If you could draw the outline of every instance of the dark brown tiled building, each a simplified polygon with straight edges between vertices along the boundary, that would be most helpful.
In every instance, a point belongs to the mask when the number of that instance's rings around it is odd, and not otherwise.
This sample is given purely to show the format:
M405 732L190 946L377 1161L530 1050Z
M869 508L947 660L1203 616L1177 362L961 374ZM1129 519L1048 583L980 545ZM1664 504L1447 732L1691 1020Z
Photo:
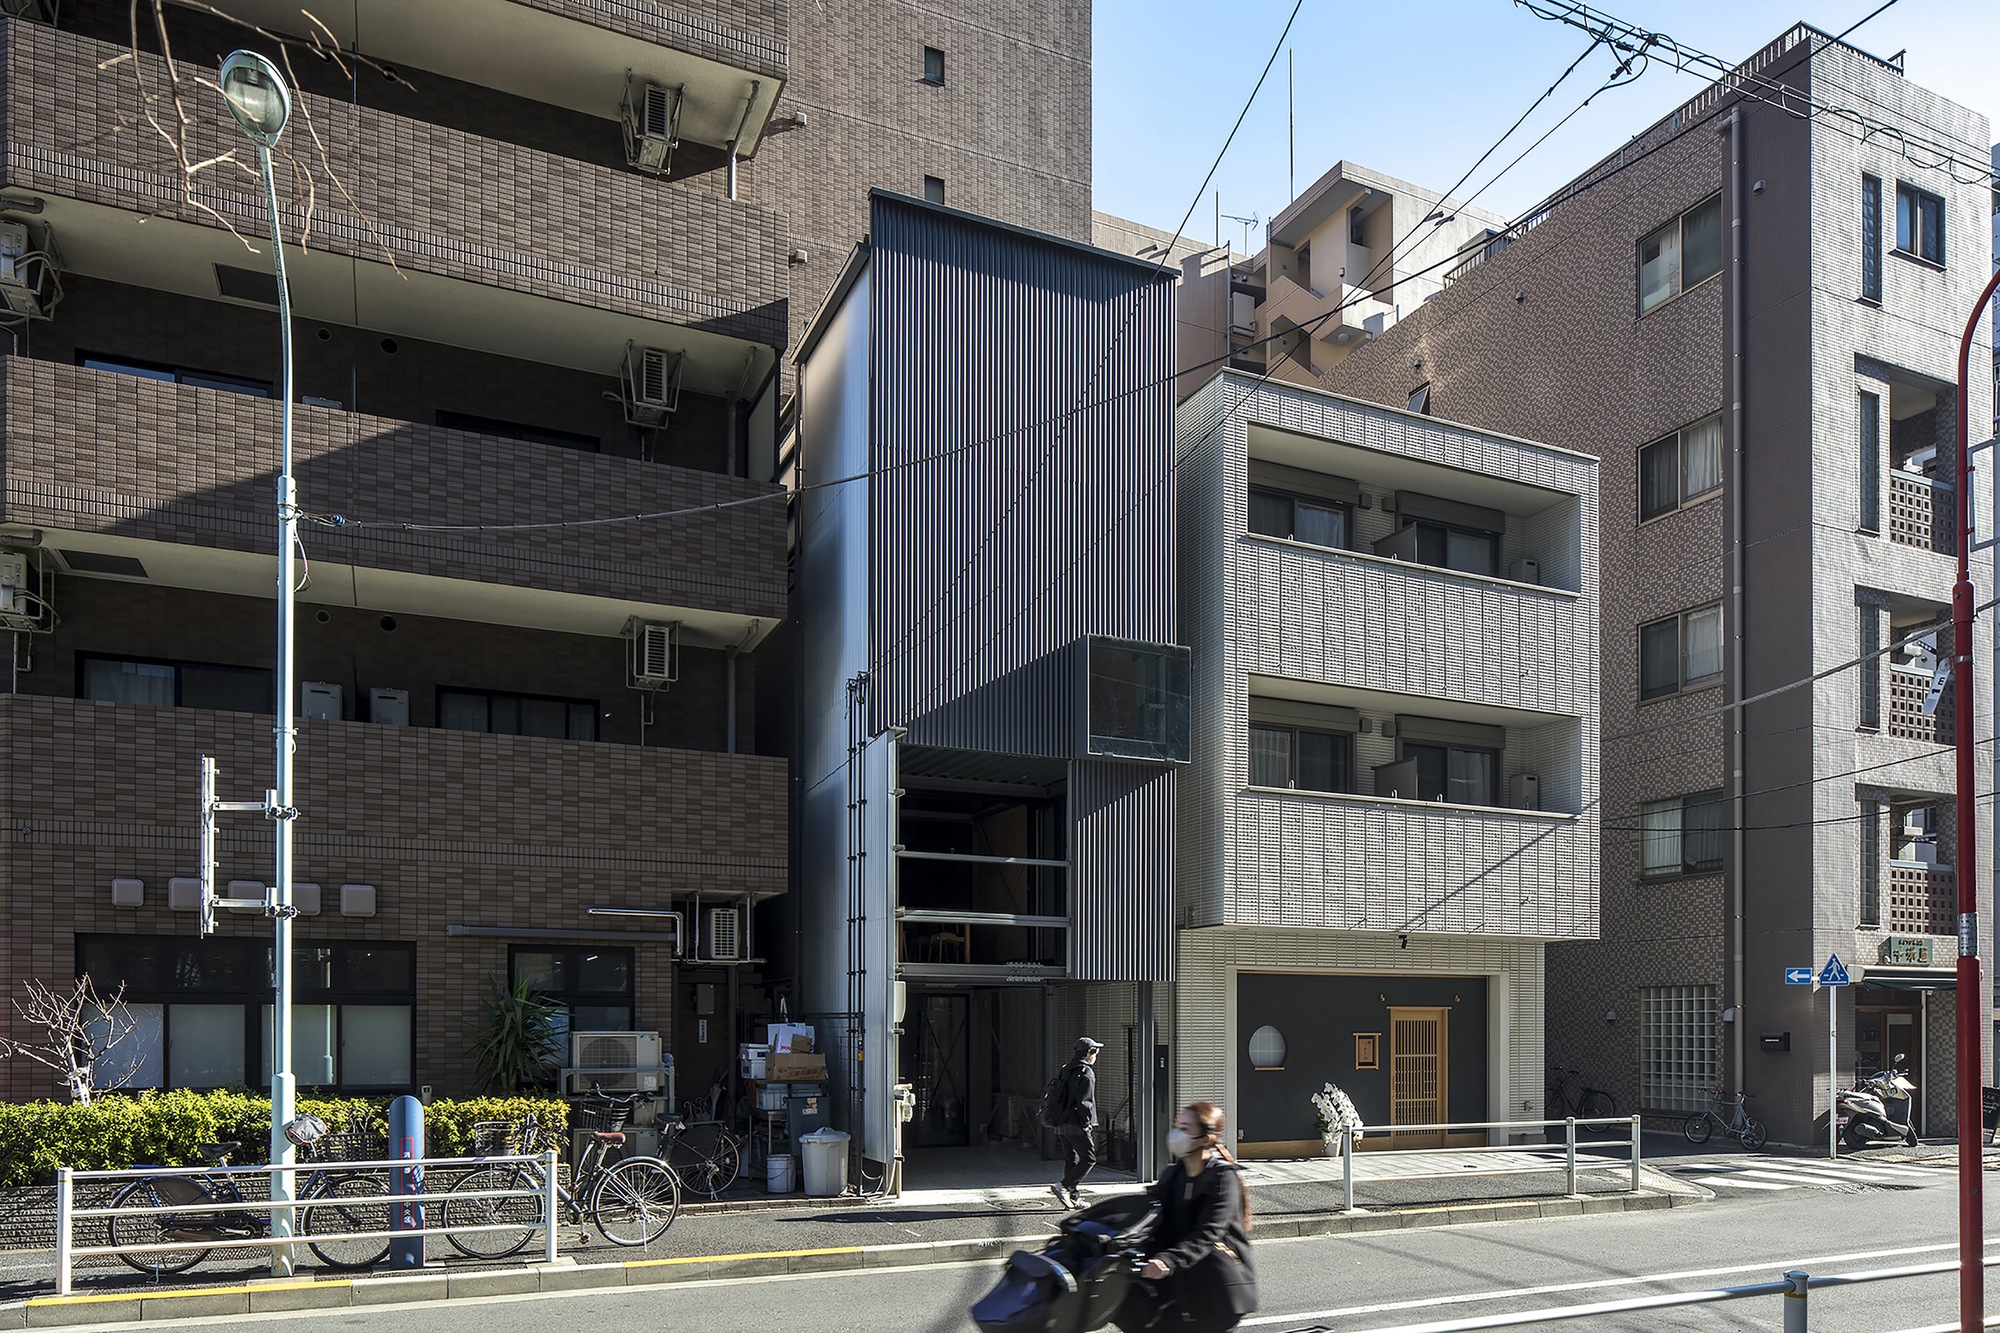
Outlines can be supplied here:
M494 983L531 976L562 995L578 1025L660 1030L690 1096L775 1003L753 910L788 887L788 761L757 736L761 656L787 609L785 499L771 478L789 346L865 226L869 186L948 189L954 203L1069 236L1088 235L1089 11L1027 1L944 17L908 6L790 7L781 0L478 0L449 7L360 0L315 13L359 60L346 70L307 53L295 4L230 0L228 13L289 37L296 107L278 169L296 363L295 469L302 511L296 644L300 1084L356 1090L471 1090L471 1046ZM144 113L171 76L156 33L134 55L126 3L78 0L0 22L0 241L45 256L16 270L0 358L0 586L14 657L0 711L9 819L0 875L15 943L0 981L127 980L151 1063L140 1083L265 1085L269 923L226 911L214 938L198 943L187 883L196 873L197 757L217 758L224 799L257 799L271 780L279 346L260 180L227 161L191 178ZM248 28L168 6L168 33L192 118L187 160L255 159L206 80L229 49L278 50ZM271 877L270 825L225 815L217 876L247 896ZM677 401L645 427L622 372L630 349L679 372ZM631 642L649 626L674 626L673 681L637 674ZM38 1067L0 1062L0 1097L54 1094ZM627 86L655 118L628 149ZM604 906L678 916L611 917Z
M1912 83L1900 69L1801 25L1739 67L1740 95L1716 85L1451 269L1446 288L1326 374L1325 387L1560 446L1601 458L1603 814L1601 939L1548 950L1549 1057L1618 1094L1621 1108L1680 1116L1718 1082L1749 1087L1776 1140L1824 1142L1828 1098L1827 999L1783 975L1838 954L1865 982L1837 992L1841 1081L1905 1053L1919 1074L1918 1127L1944 1134L1956 1125L1951 968L1956 956L1949 718L1922 711L1931 661L1916 648L1872 655L1947 618L1954 574L1952 505L1956 337L1989 270L1986 121ZM1973 377L1972 421L1990 421L1989 381ZM1981 865L1991 866L1990 814L1981 814ZM1978 791L1991 788L1991 749L1980 750ZM1991 697L1983 660L1975 697Z

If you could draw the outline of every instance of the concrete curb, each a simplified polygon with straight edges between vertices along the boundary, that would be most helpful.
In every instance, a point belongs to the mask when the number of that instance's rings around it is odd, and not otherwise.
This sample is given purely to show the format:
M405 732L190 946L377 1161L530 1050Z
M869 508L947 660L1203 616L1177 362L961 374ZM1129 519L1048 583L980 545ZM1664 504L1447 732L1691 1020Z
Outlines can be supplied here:
M1003 1258L1034 1240L1026 1238L981 1239L628 1260L614 1263L579 1264L569 1260L504 1269L307 1280L274 1279L230 1286L75 1294L0 1305L0 1330L41 1328L330 1309L487 1296L589 1291L735 1278L857 1271ZM1368 1212L1292 1215L1259 1219L1257 1237L1279 1239L1364 1233L1424 1227L1659 1210L1701 1202L1702 1194L1651 1192L1446 1205Z

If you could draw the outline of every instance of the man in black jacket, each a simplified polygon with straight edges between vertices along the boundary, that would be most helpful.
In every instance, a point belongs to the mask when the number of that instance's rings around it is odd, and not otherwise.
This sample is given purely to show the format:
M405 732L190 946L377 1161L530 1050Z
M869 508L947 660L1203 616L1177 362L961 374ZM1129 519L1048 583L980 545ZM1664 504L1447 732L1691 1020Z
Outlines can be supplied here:
M1078 1188L1083 1178L1096 1165L1097 1157L1093 1134L1097 1124L1094 1063L1103 1044L1085 1035L1077 1039L1072 1060L1064 1067L1065 1111L1055 1129L1064 1153L1064 1170L1060 1184L1051 1186L1051 1191L1066 1208L1082 1207L1082 1200Z

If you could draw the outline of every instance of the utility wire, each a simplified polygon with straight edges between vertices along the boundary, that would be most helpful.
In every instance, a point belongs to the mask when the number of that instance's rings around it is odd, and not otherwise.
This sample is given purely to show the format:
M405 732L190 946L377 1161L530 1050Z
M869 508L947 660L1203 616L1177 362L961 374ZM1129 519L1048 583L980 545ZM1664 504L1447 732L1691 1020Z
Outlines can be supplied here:
M1886 0L1880 6L1839 34L1834 41L1843 41L1855 31L1896 4L1899 0Z

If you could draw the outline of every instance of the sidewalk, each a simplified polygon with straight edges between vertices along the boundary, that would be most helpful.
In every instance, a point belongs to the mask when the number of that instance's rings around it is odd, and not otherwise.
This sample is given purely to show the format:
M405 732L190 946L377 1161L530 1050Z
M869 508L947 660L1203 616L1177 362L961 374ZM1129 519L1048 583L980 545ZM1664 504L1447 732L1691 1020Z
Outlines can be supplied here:
M999 1259L1016 1249L1038 1247L1065 1216L1041 1182L972 1186L943 1182L889 1198L804 1199L796 1196L691 1205L651 1253L617 1249L590 1232L590 1243L579 1246L576 1228L562 1227L563 1260L556 1265L486 1266L459 1259L445 1241L434 1242L429 1252L453 1257L405 1275L302 1274L298 1280L272 1281L260 1260L217 1258L167 1287L120 1265L79 1268L75 1296L51 1297L52 1251L20 1251L0 1258L0 1330L90 1322L122 1322L510 1294L595 1289L811 1271L833 1271ZM1624 1194L1629 1169L1586 1173L1577 1196L1566 1195L1561 1148L1482 1156L1479 1169L1505 1167L1518 1175L1411 1179L1418 1162L1435 1171L1460 1167L1439 1157L1399 1162L1389 1153L1357 1157L1357 1211L1341 1213L1341 1164L1336 1160L1249 1164L1259 1238L1268 1239L1671 1207L1709 1197L1708 1191L1648 1170L1640 1194ZM1130 1177L1085 1185L1087 1199L1137 1188Z

